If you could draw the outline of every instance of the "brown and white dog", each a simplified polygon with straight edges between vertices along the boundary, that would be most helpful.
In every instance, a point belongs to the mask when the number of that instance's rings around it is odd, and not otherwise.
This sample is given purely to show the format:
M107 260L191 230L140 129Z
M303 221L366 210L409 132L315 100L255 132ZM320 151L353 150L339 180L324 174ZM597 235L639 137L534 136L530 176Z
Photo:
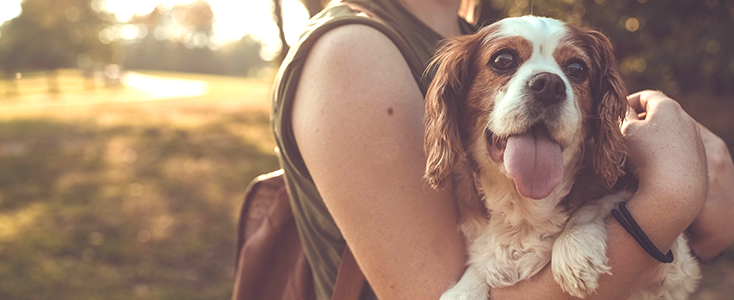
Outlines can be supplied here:
M624 190L611 193L610 189L623 173L622 166L626 154L620 128L627 106L626 93L609 40L599 32L572 27L554 19L527 16L505 19L482 29L478 33L449 41L440 48L434 62L436 75L427 93L425 146L428 159L425 177L434 188L441 188L447 179L453 180L461 217L461 229L466 237L469 254L468 268L458 283L443 295L441 299L487 299L489 287L509 286L534 275L550 262L555 280L570 295L583 298L596 290L600 273L610 273L606 251L605 221L616 203L631 199L632 192ZM697 264L690 254L685 238L681 235L673 246L675 262L661 266L657 282L642 289L631 299L685 299L695 290L700 274Z

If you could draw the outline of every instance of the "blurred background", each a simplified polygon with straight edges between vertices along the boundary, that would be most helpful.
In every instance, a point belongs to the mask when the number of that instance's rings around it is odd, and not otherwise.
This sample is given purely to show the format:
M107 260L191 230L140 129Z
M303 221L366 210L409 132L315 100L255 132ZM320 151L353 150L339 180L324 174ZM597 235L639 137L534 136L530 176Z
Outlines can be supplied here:
M325 4L320 0L0 0L0 299L228 299L232 292L236 218L247 183L257 175L278 168L269 126L270 84L286 50L296 42L309 17L318 12ZM484 0L466 16L482 25L504 17L533 13L600 30L612 39L629 90L659 89L675 97L690 114L724 139L734 149L734 0L676 1L642 0ZM734 250L729 250L721 261L705 268L705 279L694 299L734 299Z

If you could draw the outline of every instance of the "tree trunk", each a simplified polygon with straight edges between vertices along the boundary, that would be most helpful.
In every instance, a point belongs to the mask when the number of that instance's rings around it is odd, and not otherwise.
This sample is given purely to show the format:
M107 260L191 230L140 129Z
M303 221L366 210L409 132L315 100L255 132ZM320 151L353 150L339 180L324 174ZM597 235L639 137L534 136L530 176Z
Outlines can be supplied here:
M286 40L283 25L283 18L281 0L272 0L274 4L273 15L274 13L274 18L278 27L279 31L279 36L282 46L279 54L277 58L279 63L283 61L290 48Z

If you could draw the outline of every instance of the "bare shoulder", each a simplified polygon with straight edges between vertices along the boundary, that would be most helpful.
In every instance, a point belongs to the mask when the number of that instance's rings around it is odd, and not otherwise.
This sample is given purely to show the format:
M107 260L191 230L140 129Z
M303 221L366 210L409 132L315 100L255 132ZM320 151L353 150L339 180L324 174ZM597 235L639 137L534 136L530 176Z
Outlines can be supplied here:
M423 97L407 64L399 50L388 37L376 29L365 25L345 25L329 31L316 42L306 60L299 82L293 106L292 118L294 131L299 146L303 153L304 144L312 140L319 143L330 142L336 143L345 142L344 137L358 129L362 137L384 138L396 134L410 135L417 140L422 139Z
M336 68L337 72L349 67L358 68L368 67L372 69L376 67L388 67L395 71L402 68L408 71L408 67L398 49L395 45L388 37L378 30L366 25L355 24L337 27L329 31L319 38L309 54L307 67L314 67L314 60L321 64L329 64L330 68L340 64L343 68Z
M398 93L414 95L410 99L400 98L410 102L417 97L422 97L408 66L399 50L388 37L376 29L368 26L355 24L342 26L331 30L318 39L307 58L299 85L299 90L316 88L337 94L362 95L366 97L387 96ZM349 101L351 97L347 99L341 98L340 101ZM363 97L354 97L358 102Z

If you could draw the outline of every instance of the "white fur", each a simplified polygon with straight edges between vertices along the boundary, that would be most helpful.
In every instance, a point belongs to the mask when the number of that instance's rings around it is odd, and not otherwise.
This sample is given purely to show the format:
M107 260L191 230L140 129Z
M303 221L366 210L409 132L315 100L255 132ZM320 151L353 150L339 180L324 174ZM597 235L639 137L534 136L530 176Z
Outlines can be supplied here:
M566 27L560 21L552 19L527 16L502 20L497 36L522 36L533 44L533 52L530 58L521 65L507 85L507 89L502 89L494 98L495 107L490 116L490 121L487 128L496 134L504 136L521 133L527 130L529 125L535 124L539 120L528 115L528 105L535 101L526 92L526 86L529 79L538 73L547 72L558 75L562 78L566 87L567 99L560 104L561 111L559 119L560 124L546 124L558 126L553 130L552 137L562 145L570 144L579 135L581 123L581 112L573 93L571 85L552 55L554 50L567 33Z
M526 103L533 100L524 92L528 78L540 72L549 72L559 75L566 84L567 97L561 105L559 121L549 131L554 139L564 146L563 155L564 177L558 187L544 200L525 199L518 193L512 180L507 176L503 164L494 162L488 155L472 155L479 168L472 171L464 159L455 167L453 179L461 215L461 229L467 238L469 255L468 268L458 283L443 294L442 300L465 299L487 299L488 288L509 286L533 276L551 261L554 278L563 290L574 296L583 298L597 289L599 274L610 274L606 252L605 222L615 204L631 199L631 192L625 191L596 200L581 208L572 217L559 203L570 192L582 155L581 112L569 81L552 56L553 51L568 32L564 24L556 20L528 16L502 20L499 24L500 28L488 41L499 36L523 36L533 44L534 49L531 58L522 64L505 88L499 89L487 128L499 135L519 134L539 120L528 119ZM700 272L689 252L683 236L673 246L675 258L673 263L660 266L658 284L648 285L630 299L656 299L679 300L686 299L696 287ZM486 140L480 139L466 149L468 153L486 153Z

